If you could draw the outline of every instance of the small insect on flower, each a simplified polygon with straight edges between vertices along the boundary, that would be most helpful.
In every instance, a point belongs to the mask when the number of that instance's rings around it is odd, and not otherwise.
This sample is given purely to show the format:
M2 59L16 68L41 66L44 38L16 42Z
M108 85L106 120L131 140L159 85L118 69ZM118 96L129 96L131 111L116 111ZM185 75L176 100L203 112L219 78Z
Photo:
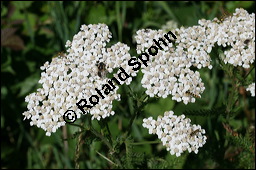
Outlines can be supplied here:
M251 41L248 37L248 39L244 40L244 44L249 45L247 44Z
M251 41L252 40L248 38L248 40L247 38L244 42L245 46L245 49L248 49L248 46Z
M221 8L221 12L222 14L220 18L221 23L222 22L229 17L233 15L232 14L228 12L229 11L222 9L224 8Z
M66 57L66 54L62 51L63 52L59 52L52 57L53 58L60 57L61 58L62 57Z
M198 130L193 131L190 133L190 137L194 136L195 135L200 132L202 131L200 129L196 129Z
M186 95L187 94L196 98L202 98L200 96L193 93L189 91L186 91Z
M251 40L252 39L246 39L244 42L244 44L248 45Z
M98 76L101 78L105 78L107 74L106 66L105 63L101 62L99 63L96 64L96 65L98 69Z
M150 31L150 29L145 29L145 33L149 33Z

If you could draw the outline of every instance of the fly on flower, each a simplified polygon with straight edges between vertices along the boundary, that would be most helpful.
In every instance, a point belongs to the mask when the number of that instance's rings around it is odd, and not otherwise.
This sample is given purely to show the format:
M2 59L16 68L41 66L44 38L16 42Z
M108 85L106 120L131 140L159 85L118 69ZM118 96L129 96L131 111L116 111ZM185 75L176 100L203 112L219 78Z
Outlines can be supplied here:
M202 131L200 129L196 129L198 130L193 131L190 133L190 137L194 136L195 135L200 132Z
M224 8L221 8L221 12L222 14L220 18L221 23L222 22L227 18L231 16L232 16L232 14L228 12L229 11L222 9Z
M96 65L98 69L98 76L101 78L105 78L107 74L106 66L105 63L101 62L99 63L96 64Z
M202 98L200 96L189 91L186 91L186 95L187 94L196 98Z
M244 42L244 44L248 45L248 44L251 40L250 39L246 39Z
M62 51L60 52L59 52L52 57L53 58L60 57L61 58L66 56L66 54Z
M248 38L248 40L247 38L244 42L245 46L245 49L248 49L248 46L251 41L252 40Z
M251 42L251 38L250 40L249 38L245 40L244 43L247 47L250 42Z

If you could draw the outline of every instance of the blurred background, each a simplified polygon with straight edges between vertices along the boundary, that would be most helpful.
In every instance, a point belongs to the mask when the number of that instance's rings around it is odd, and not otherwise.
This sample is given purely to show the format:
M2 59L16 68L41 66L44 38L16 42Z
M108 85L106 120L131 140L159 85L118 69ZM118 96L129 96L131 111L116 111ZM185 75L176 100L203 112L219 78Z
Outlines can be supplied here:
M51 61L52 57L65 49L65 42L72 39L73 35L78 32L82 24L91 24L104 23L108 25L113 36L110 45L120 41L131 47L130 53L136 57L134 36L136 31L143 28L160 29L169 29L176 26L190 26L197 25L199 19L208 19L219 18L227 13L232 14L236 8L244 8L250 13L255 13L255 2L251 1L185 2L144 1L114 2L98 2L94 1L86 2L61 2L5 1L1 1L1 168L75 168L76 147L78 138L75 134L80 128L68 125L48 137L43 130L36 127L31 127L28 120L23 121L22 113L26 110L25 96L35 91L39 86L38 81L40 77L40 67L47 61ZM223 104L228 98L229 92L233 80L229 78L217 63L212 53L213 70L203 69L199 70L206 88L201 98L196 103L186 105L172 101L170 95L167 99L153 98L145 106L142 114L137 118L132 126L131 141L138 144L133 144L132 161L124 167L143 168L253 168L255 161L255 136L254 132L255 122L255 100L243 87L239 87L237 108L236 113L227 120L220 116L223 112ZM198 154L186 153L178 158L171 156L161 144L156 142L151 144L142 141L157 141L157 136L149 135L146 129L141 126L143 117L153 116L154 118L168 110L173 110L177 115L184 114L191 119L193 124L199 124L206 130L207 138L207 143L200 149ZM127 129L130 118L134 113L134 102L128 94L128 89L125 85L119 89L123 100L114 104L115 116L106 119L114 140L118 143ZM99 154L108 155L107 151L100 140L92 140L84 134L83 139L84 143L81 147L79 160L80 168L113 168L107 160ZM146 90L141 87L140 81L142 76L140 72L130 86L139 97ZM101 130L98 121L92 121L95 129ZM125 148L120 146L120 155L126 157ZM254 82L255 69L249 77ZM208 109L209 114L199 114ZM240 135L239 141L236 134Z

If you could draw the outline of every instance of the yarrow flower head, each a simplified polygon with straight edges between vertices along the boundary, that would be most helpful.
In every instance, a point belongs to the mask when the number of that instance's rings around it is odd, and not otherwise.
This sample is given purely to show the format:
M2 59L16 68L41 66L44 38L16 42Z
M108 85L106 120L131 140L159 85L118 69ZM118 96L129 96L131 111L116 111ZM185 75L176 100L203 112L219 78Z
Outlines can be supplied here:
M255 97L255 83L253 83L249 85L246 89L246 91L250 91L251 95L251 96Z
M151 97L156 96L165 98L169 95L172 95L172 99L186 104L190 102L195 102L195 97L200 97L205 88L201 78L199 72L191 69L192 66L200 69L204 67L212 68L210 54L215 44L225 47L230 47L229 50L224 51L224 63L229 63L235 66L242 66L245 68L249 68L251 63L253 63L255 58L255 14L248 14L244 9L237 9L233 16L227 18L222 22L217 20L216 17L213 21L203 19L199 21L199 25L185 28L183 27L175 29L174 32L177 38L173 43L166 44L159 38L162 38L166 43L164 36L165 32L162 30L156 30L146 29L138 30L135 37L137 44L137 53L140 54L147 52L146 50L153 46L161 46L162 50L158 49L157 55L151 57L147 67L142 67L142 71L144 74L141 82L143 87L146 88L146 93Z
M159 115L155 121L152 117L151 117L143 119L143 124L141 125L149 130L149 134L156 134L170 153L172 155L176 155L178 158L184 151L188 150L189 153L193 151L193 152L197 154L198 152L199 147L202 147L206 142L205 130L200 127L202 126L198 125L194 125L190 124L191 120L183 115L178 116L174 115L174 111L168 111L164 113L164 117L160 116Z
M199 68L208 66L207 67L211 68L209 56L204 57L203 52L193 52L190 50L197 50L190 47L189 42L193 47L197 46L194 40L190 39L188 35L184 35L188 30L182 30L182 33L176 34L178 29L176 29L175 34L177 37L174 44L170 43L166 46L162 45L163 50L158 50L158 53L154 56L150 56L149 62L147 67L142 66L142 73L144 73L143 77L141 82L143 87L146 88L146 93L151 97L157 96L165 98L171 94L172 96L172 100L175 100L179 102L183 101L186 104L190 102L195 102L195 96L201 97L199 96L202 94L205 88L199 73L198 71L194 71L190 69L192 65ZM164 37L165 33L161 30L156 31L148 29L144 29L137 31L135 38L137 42L137 53L140 54L144 52L153 45L156 46L156 45L153 39L157 40ZM188 52L184 49L187 48ZM188 34L192 36L193 34Z
M232 16L230 16L221 21L216 18L212 21L206 20L199 20L199 24L205 27L207 32L208 41L215 43L219 46L227 47L227 50L223 52L225 54L223 59L224 63L228 63L237 66L241 66L245 68L249 68L252 63L254 62L255 58L255 13L249 14L245 9L237 8Z
M90 96L97 94L96 88L103 90L102 94L104 98L97 102L99 103L85 112L91 114L93 119L99 120L115 114L115 113L112 109L112 104L113 100L120 100L120 94L117 94L118 87L109 90L109 88L101 89L102 85L106 84L108 79L106 76L107 73L112 73L115 68L122 67L126 73L132 76L136 76L136 72L131 69L127 63L127 62L131 57L128 52L130 48L126 45L120 42L108 48L106 46L112 36L106 24L91 25L82 25L80 31L74 36L72 41L66 41L67 52L66 54L62 54L57 57L53 58L51 62L47 62L40 68L43 70L39 83L43 85L38 91L29 95L24 100L29 103L27 104L28 111L24 112L25 119L31 119L30 124L38 126L47 132L46 135L50 136L50 134L60 127L66 125L62 115L68 110L72 110L76 112L79 119L82 113L75 104L82 99L89 99ZM132 78L130 77L121 83L130 84ZM99 63L103 68L99 71Z

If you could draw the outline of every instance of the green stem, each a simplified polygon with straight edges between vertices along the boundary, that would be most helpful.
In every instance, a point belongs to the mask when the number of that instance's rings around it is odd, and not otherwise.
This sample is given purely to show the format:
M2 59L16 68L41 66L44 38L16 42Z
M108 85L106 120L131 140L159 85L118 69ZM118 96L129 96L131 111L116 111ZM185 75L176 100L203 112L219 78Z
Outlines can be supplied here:
M232 111L238 99L238 88L240 84L233 72L234 68L233 66L232 66L227 69L228 76L229 76L231 80L233 79L232 83L232 87L228 98L227 105L227 119L229 118Z
M78 127L82 129L86 129L84 127L78 124L71 123L70 125L69 123L69 125Z
M132 115L132 117L129 122L128 129L128 131L124 134L129 135L132 129L132 125L136 117L138 117L138 116L147 102L148 97L147 94L144 98L143 96L139 99L135 96L131 96L133 97L133 101L136 102L135 109L133 109L137 111ZM131 86L127 86L129 89L132 95L133 94L134 94L131 88L129 87ZM143 98L142 100L140 99ZM144 94L145 96L145 93Z
M78 138L78 140L75 153L75 161L74 159L75 163L75 167L76 169L80 169L79 161L80 155L80 149L82 145L83 133L81 133ZM81 127L83 127L84 123L83 124L82 122ZM81 129L82 131L82 128Z
M139 111L139 108L138 111L137 111L133 114L131 119L130 120L128 127L129 130L128 131L127 135L129 135L130 134L132 129L132 125L135 119L138 115Z
M116 3L116 13L117 17L116 15L117 22L118 32L118 37L119 41L122 41L122 23L120 13L120 3L118 0Z
M104 123L107 129L107 130L108 135L107 133L109 141L111 144L112 145L113 144L111 136L112 136L107 122L104 121Z
M169 6L167 2L162 1L158 1L156 2L160 5L158 6L161 6L166 13L168 13L168 14L171 18L177 22L179 22L178 18L176 17L171 9L170 7L169 9Z
M106 138L93 128L91 124L91 122L89 119L89 129L96 137L100 138L103 143L109 148L110 152L110 153L114 153L113 156L113 157L120 168L122 167L122 165L119 159L118 160L118 155L115 154L114 149L107 139L108 138Z
M91 132L96 136L101 139L104 144L109 148L109 150L113 151L113 147L111 145L108 141L108 140L105 139L103 135L102 135L98 132L91 126L90 129Z
M254 64L253 67L251 69L244 78L245 80L248 76L252 71L255 67L254 68Z
M110 131L109 128L108 124L106 120L102 120L101 122L98 122L101 128L101 132L103 132L102 135L103 133L106 138L107 136L107 138L111 145L112 145L113 142L112 141L111 135L112 136Z
M112 164L116 166L119 166L117 164L112 161L108 158L97 151L96 151L99 155Z

